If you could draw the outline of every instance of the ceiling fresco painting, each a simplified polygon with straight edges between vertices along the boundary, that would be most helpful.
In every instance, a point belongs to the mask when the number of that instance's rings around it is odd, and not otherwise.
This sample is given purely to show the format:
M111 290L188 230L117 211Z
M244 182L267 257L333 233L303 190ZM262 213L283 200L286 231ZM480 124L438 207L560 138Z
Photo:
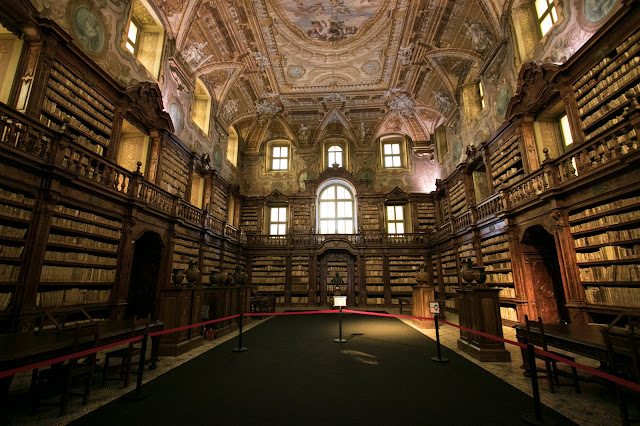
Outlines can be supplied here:
M309 38L324 41L339 41L355 35L364 22L371 18L376 11L380 2L376 0L326 0L322 1L292 0L280 0L280 6L289 20L303 30Z

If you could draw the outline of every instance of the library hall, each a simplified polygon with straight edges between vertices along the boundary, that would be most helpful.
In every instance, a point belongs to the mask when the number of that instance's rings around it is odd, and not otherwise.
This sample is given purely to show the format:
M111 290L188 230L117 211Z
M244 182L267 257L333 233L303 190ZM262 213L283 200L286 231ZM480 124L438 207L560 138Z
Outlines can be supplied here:
M0 0L0 424L13 425L330 425L640 425L640 0Z

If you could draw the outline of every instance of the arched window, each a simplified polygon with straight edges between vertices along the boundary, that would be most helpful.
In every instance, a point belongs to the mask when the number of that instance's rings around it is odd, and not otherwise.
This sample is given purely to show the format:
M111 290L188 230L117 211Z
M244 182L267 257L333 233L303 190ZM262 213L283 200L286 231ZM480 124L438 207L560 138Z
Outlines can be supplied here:
M146 0L134 0L131 7L129 21L126 27L122 42L122 47L132 54L152 75L154 78L158 78L162 56L165 36L164 28L153 10Z
M328 183L320 189L318 200L318 218L319 232L322 234L351 234L355 232L355 207L353 191L345 184L334 181Z
M211 113L211 97L205 85L199 78L197 78L195 91L191 109L191 119L207 136L209 132L209 121Z
M232 165L237 166L238 144L238 135L233 126L229 126L229 132L227 144L227 159Z
M339 168L343 166L343 151L341 147L336 145L331 145L328 150L328 166L333 168L333 164L337 164Z

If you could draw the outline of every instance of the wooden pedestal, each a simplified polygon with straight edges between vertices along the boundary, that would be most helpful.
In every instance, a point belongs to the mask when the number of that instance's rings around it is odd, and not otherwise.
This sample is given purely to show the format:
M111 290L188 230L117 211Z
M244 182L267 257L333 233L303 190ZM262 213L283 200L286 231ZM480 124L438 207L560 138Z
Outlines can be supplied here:
M463 287L456 289L457 296L459 321L460 326L496 336L503 337L498 294L500 290L486 287ZM495 340L466 331L460 330L460 337L457 342L459 349L481 361L497 362L510 361L510 353L506 350L503 342Z
M430 285L417 285L412 287L412 303L413 301L412 315L422 317L432 317L433 315L429 313L429 302L435 301L435 287ZM413 319L412 321L414 325L424 329L431 329L435 328L435 322L432 320L423 320Z
M201 309L203 292L203 288L194 288L173 287L160 290L160 301L159 320L164 323L165 329L169 329L197 323L201 322ZM201 326L189 329L167 334L161 336L159 346L159 354L164 355L175 356L188 351L198 346L202 343Z

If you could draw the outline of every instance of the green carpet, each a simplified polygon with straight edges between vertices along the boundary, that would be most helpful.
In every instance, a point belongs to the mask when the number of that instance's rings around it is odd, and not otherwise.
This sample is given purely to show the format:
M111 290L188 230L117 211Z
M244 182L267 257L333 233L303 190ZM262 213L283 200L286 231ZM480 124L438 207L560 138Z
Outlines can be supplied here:
M333 342L338 333L337 314L319 314L276 317L245 333L243 344L250 349L239 354L230 350L237 345L237 339L225 343L143 386L146 398L138 402L121 398L79 419L76 425L195 425L347 425L518 425L523 412L532 410L532 398L443 347L443 355L451 359L447 364L434 363L429 358L436 354L435 342L396 319L343 313L343 336L349 342L341 344ZM558 424L574 424L546 407L544 413Z

